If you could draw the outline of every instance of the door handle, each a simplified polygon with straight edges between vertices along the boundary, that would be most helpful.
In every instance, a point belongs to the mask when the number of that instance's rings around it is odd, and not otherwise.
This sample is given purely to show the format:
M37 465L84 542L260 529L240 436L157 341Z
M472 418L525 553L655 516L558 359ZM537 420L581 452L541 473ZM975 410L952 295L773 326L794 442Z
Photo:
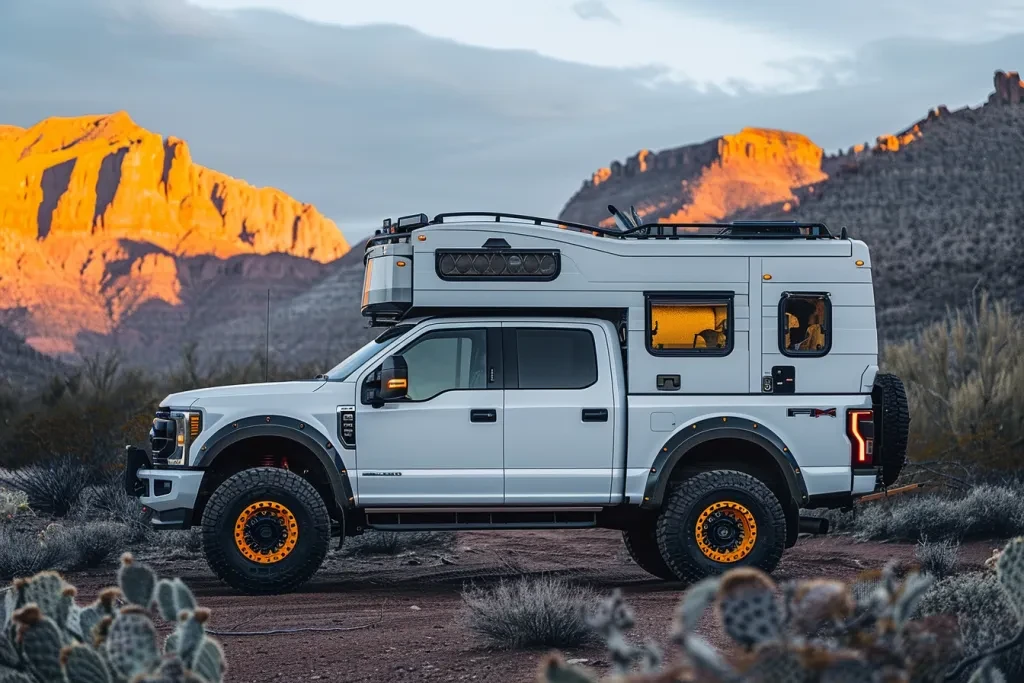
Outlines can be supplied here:
M470 414L470 418L471 422L487 422L492 423L496 422L497 414L495 409L471 409Z
M581 415L583 422L608 422L608 409L590 409L584 408Z

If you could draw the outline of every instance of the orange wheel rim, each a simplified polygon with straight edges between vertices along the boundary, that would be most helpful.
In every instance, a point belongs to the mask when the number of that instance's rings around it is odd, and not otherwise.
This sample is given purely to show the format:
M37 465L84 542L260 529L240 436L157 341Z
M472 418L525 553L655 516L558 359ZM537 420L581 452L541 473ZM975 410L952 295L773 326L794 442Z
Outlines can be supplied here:
M284 560L295 549L299 535L297 521L294 515L286 506L274 501L259 501L250 505L239 514L234 525L234 538L237 549L249 560L261 564L272 564Z
M730 501L721 501L709 505L699 516L695 526L695 533L697 544L702 554L707 558L719 563L735 563L747 557L754 548L757 537L757 527L753 514L743 505Z

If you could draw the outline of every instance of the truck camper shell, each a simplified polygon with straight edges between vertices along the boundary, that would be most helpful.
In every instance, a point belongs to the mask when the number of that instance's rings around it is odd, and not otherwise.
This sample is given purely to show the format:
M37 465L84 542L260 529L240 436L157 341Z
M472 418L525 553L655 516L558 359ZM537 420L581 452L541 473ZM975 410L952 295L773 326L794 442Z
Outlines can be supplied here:
M407 317L431 315L582 315L607 319L618 326L627 360L629 393L743 394L754 393L858 393L871 390L878 355L870 258L866 244L848 237L844 229L837 237L822 223L760 222L651 224L618 230L517 214L462 212L437 214L431 221L422 213L388 221L366 245L362 313L375 325L388 325Z

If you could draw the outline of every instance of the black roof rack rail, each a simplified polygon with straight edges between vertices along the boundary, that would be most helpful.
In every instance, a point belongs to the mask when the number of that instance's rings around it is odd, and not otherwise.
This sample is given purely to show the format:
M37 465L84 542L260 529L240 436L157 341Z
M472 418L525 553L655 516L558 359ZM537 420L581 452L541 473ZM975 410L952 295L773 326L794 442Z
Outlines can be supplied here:
M401 218L393 225L390 219L385 219L383 228L367 241L366 248L379 244L400 240L414 229L428 225L446 224L446 219L465 218L486 218L500 223L504 219L516 222L567 229L603 237L670 240L690 238L759 239L838 239L828 229L825 223L770 220L744 220L725 223L707 222L663 223L646 224L623 231L586 224L523 214L479 211L438 213L428 222L424 213ZM448 221L448 224L457 224L464 221Z

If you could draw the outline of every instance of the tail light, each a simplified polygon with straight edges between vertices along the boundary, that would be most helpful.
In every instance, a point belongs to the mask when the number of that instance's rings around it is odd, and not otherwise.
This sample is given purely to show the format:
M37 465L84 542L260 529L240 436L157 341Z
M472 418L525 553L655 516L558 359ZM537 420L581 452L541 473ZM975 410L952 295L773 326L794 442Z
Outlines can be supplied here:
M873 410L861 409L853 409L847 411L847 434L851 443L851 463L855 467L873 466L873 453L874 435Z

